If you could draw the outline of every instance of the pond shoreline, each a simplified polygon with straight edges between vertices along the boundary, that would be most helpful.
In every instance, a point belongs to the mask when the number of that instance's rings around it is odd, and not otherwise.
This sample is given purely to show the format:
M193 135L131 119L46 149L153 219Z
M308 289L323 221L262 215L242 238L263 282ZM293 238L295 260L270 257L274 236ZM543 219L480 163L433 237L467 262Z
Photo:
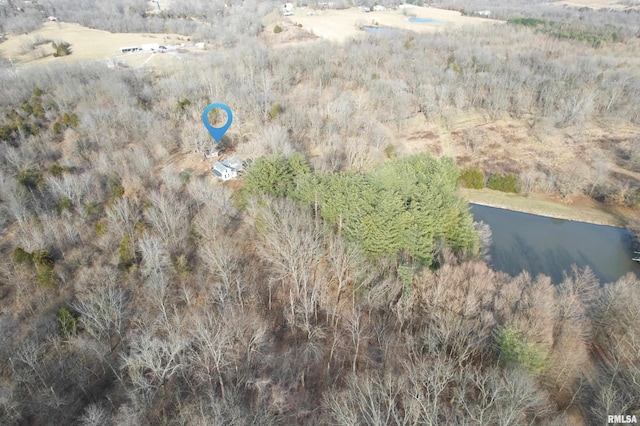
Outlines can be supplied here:
M621 228L627 228L628 219L635 215L640 215L639 210L619 208L603 204L586 197L581 197L570 203L563 203L544 194L529 194L525 195L505 193L488 189L479 189L459 188L459 195L470 203L485 206L499 208L512 211L533 214L546 217L602 225L606 225Z
M490 226L492 233L492 243L489 249L491 268L516 276L523 271L527 271L534 277L541 273L550 277L553 283L558 284L564 280L566 274L570 275L574 264L579 269L590 268L601 283L613 282L631 271L640 277L640 266L632 260L633 233L622 228L563 219L546 217L532 213L518 212L506 209L473 204L469 207L476 221L481 221Z

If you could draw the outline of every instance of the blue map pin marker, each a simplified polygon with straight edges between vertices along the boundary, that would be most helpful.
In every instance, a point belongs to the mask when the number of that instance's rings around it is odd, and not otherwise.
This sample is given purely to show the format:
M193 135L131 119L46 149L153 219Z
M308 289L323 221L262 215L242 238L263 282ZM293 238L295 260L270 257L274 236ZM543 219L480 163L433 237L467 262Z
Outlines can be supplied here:
M204 110L202 114L202 120L204 125L207 129L210 134L214 139L218 144L230 126L232 122L232 113L230 109L227 105L220 103L214 103L207 106ZM209 123L208 119L208 115L210 111L215 108L219 108L223 110L227 113L228 120L227 120L226 124L218 128L214 127Z

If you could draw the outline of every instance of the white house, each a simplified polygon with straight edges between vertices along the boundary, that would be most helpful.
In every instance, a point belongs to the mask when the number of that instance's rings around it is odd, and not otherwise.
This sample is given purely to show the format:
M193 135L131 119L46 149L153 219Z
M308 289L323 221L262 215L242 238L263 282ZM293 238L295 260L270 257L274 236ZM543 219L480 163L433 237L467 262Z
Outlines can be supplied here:
M231 167L223 162L217 161L214 165L211 171L214 175L223 180L229 180L237 177L237 171L235 168Z
M483 11L478 11L477 14L481 16L489 17L491 15L491 11L489 10L481 10Z
M384 6L380 5L376 5L373 7L373 11L384 11L386 8Z

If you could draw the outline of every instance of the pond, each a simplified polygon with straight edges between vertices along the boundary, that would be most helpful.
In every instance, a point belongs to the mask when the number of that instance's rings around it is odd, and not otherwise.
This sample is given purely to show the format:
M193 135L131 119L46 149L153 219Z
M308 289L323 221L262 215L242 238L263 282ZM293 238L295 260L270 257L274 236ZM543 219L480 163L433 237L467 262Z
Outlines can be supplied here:
M514 276L526 269L534 276L540 273L550 276L554 284L562 281L564 271L570 272L573 263L582 268L589 266L603 283L613 282L632 270L640 277L640 263L632 261L633 249L632 245L633 237L629 231L619 228L551 218L473 204L471 204L471 211L476 221L483 221L491 227L493 243L490 250L491 259L490 263L494 269L502 271Z
M427 18L420 18L414 17L416 18L409 18L408 21L412 23L440 23L445 21Z
M372 34L396 34L400 32L401 30L397 28L387 27L365 26L364 25L363 30Z

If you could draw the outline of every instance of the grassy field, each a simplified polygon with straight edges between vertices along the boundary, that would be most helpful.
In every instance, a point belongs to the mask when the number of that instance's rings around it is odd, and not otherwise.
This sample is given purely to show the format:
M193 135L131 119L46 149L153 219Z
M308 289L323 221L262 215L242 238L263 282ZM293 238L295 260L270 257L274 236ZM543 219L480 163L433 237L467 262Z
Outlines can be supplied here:
M494 24L498 21L475 17L462 16L460 12L426 7L412 7L404 10L388 10L367 13L356 8L351 8L343 10L314 10L306 8L298 8L293 10L293 15L287 19L301 25L316 35L332 41L341 42L349 38L364 33L359 27L365 26L382 27L389 27L420 32L431 32L462 25L472 25L492 23ZM408 20L412 17L431 19L438 22L420 23L413 23Z
M63 62L69 63L96 60L120 60L131 66L138 66L150 58L151 53L145 52L123 54L118 50L122 47L156 43L162 45L178 45L186 42L187 37L175 34L112 33L105 31L88 28L74 23L54 22L47 22L38 30L28 34L9 36L6 42L0 43L0 56L11 60L15 66L36 65L44 65ZM70 42L72 54L62 57L54 57L51 42ZM167 60L171 55L165 55Z
M605 225L624 227L628 218L632 217L633 211L604 205L586 197L576 198L572 203L568 204L557 201L548 196L541 194L522 195L505 193L488 189L479 190L464 188L460 188L460 196L472 203L555 218Z

